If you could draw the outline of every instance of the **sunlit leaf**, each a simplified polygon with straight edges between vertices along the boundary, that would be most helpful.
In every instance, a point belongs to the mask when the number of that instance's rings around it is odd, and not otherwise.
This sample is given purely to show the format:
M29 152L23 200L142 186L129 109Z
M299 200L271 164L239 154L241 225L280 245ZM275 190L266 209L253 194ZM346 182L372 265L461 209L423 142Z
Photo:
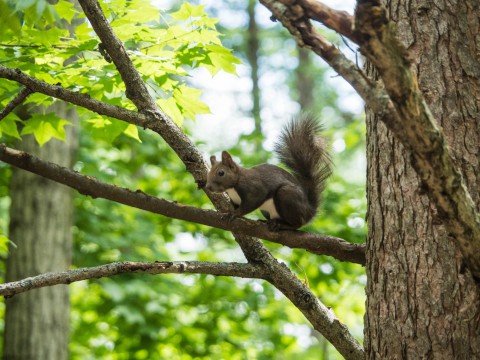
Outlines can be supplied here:
M177 103L174 98L162 99L161 98L157 100L157 102L160 107L177 125L181 125L183 122L183 118L182 113Z
M214 44L206 46L206 48L209 52L208 57L211 61L212 66L207 66L207 68L214 76L218 71L222 70L228 73L236 74L236 64L241 64L240 60L235 57L231 52L231 51L221 46Z
M52 138L56 138L65 141L66 135L65 131L64 126L72 124L68 121L60 118L53 113L45 114L40 114L34 113L31 118L25 121L25 126L22 130L21 134L23 135L33 133L35 138L41 147L45 143Z
M204 102L199 99L201 92L200 90L190 88L185 86L181 86L174 90L174 98L178 107L180 108L182 113L187 117L193 119L196 114L205 114L210 113L210 109Z
M140 142L141 142L141 139L140 139L137 126L133 125L134 124L129 124L125 130L124 129L124 134Z
M201 17L205 14L204 11L204 5L193 5L188 2L183 2L183 4L182 5L178 11L171 14L172 18L176 20L184 21L197 17Z
M96 136L95 137L103 139L110 143L112 142L128 128L129 124L123 122L116 119L105 117L97 117L86 120L91 126L92 135Z
M76 16L78 16L79 13L75 7L74 3L69 1L59 1L54 7L59 17L64 19L68 22L70 23L72 19Z
M15 138L20 139L20 135L18 132L16 121L20 121L20 120L14 113L10 113L7 117L0 121L0 137L1 137L3 133L7 135L11 136Z
M4 235L0 234L0 255L2 256L6 256L8 253L8 247L9 239Z

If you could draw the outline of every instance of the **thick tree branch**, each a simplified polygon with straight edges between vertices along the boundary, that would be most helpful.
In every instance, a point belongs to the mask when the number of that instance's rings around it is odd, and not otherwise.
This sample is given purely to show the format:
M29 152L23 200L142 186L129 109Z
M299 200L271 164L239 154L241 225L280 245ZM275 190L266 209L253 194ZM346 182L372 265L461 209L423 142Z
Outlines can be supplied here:
M387 18L385 9L376 1L359 0L356 12L356 28L362 51L376 67L385 85L386 90L394 104L401 120L387 124L389 128L412 152L411 162L428 190L428 194L435 204L439 214L444 220L447 229L455 239L463 255L467 267L475 278L480 282L480 217L461 175L450 154L445 139L419 89L416 76L413 72L405 49L396 38L393 26Z
M315 0L297 0L297 4L301 6L308 17L323 24L327 27L346 37L355 43L358 43L357 35L354 31L353 21L353 17L345 11L341 11L333 9L319 1ZM282 4L288 5L290 1L288 0L282 0Z
M4 118L19 105L31 94L32 94L32 90L27 87L24 87L15 97L15 98L10 101L5 107L5 108L0 111L0 121Z
M47 273L31 277L21 280L0 285L0 296L11 297L17 294L43 287L61 284L68 284L79 281L91 279L96 279L109 276L129 273L160 274L208 274L218 276L227 276L247 278L255 278L262 279L268 276L260 265L245 263L220 263L191 261L179 262L156 262L150 263L125 261L127 262L117 262L94 267L76 269L62 272L52 273Z
M361 244L351 244L342 239L329 236L316 235L300 231L291 231L271 232L266 225L261 222L242 218L231 221L227 219L217 211L205 210L172 202L146 194L138 190L134 191L104 183L93 177L83 175L79 173L53 163L47 162L25 152L12 149L0 143L0 160L23 169L73 188L82 194L97 198L103 198L137 208L173 218L199 223L205 225L246 234L264 239L294 248L301 248L319 255L328 255L342 261L348 261L365 265L365 246Z

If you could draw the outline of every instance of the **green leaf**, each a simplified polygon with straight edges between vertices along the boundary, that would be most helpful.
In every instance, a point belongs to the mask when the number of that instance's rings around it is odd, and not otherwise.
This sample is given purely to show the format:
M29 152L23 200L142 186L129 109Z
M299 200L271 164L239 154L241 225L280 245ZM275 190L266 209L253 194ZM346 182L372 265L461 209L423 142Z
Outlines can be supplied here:
M96 137L104 140L111 143L120 135L126 131L129 126L130 125L122 121L117 120L113 118L105 117L96 117L88 120L87 121L91 126L92 135Z
M38 29L33 28L31 29L23 30L25 34L30 37L31 41L35 43L39 43L49 48L52 44L58 43L62 37L66 37L69 35L67 30L58 28L51 28L46 30L38 31Z
M0 234L0 255L4 255L3 256L8 254L8 247L9 239L4 235Z
M124 129L124 134L140 142L140 143L142 142L139 136L138 130L137 126L133 125L134 124L129 124L125 130Z
M3 133L4 133L15 138L20 139L21 138L18 132L16 121L21 121L15 114L11 113L7 116L7 117L0 121L0 137L1 137Z
M183 117L179 107L177 103L173 97L166 99L158 99L157 102L160 107L176 124L180 126L183 122Z
M20 0L16 2L16 4L15 11L19 11L24 10L34 5L35 4L35 0Z
M25 122L25 126L22 131L22 135L33 133L36 139L40 146L44 144L52 138L57 138L65 142L66 135L64 127L66 125L70 125L72 124L68 121L60 118L53 113L46 114L32 114L32 117Z
M19 18L18 14L15 14L12 9L8 6L6 2L2 1L0 1L0 20L2 24L2 28L5 29L10 29L14 31L15 32L19 32L21 28L20 18Z
M198 33L198 42L206 44L210 43L215 44L219 46L221 46L221 42L219 38L219 34L220 35L217 31L209 29L201 29Z
M184 2L178 11L171 14L172 18L176 20L182 21L186 21L192 18L197 17L201 17L205 15L204 9L204 5L200 5L194 6L187 2Z
M47 4L46 0L37 0L36 3L36 8L37 16L40 17L42 16L46 8Z
M47 107L52 104L54 100L53 98L40 93L34 93L27 98L24 103L27 104L33 104L36 106L42 105L45 107ZM48 76L37 76L42 80L47 82L49 81L44 79Z
M56 11L58 16L61 18L65 19L66 21L70 23L74 16L78 14L78 12L75 7L73 3L68 1L59 1L54 7L55 11Z
M201 90L191 88L184 86L180 86L174 90L174 98L183 115L193 120L196 114L206 114L210 113L209 107L203 102L199 99Z
M206 46L206 47L209 52L207 57L211 60L212 66L206 66L212 75L215 75L218 71L222 70L228 73L236 74L236 64L241 64L241 61L230 52L232 51L221 46L215 44L211 44Z

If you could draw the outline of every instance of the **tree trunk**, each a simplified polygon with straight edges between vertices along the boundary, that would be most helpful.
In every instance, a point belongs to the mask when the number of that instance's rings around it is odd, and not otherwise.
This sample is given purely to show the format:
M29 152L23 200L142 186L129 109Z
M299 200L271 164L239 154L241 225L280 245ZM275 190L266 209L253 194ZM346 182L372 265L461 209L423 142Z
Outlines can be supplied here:
M420 181L410 165L408 155L400 144L375 116L367 113L367 191L368 197L367 290L367 309L365 319L365 348L368 359L480 359L480 292L462 263L460 254L445 229L435 207L423 191ZM407 48L413 61L419 84L432 111L442 128L456 162L462 172L471 195L478 207L480 203L479 193L480 171L479 159L480 127L480 29L478 0L425 0L420 3L392 0L387 5L391 19L397 23L398 36Z
M304 48L298 47L298 65L295 71L296 79L296 83L298 91L298 95L297 100L299 104L301 109L305 111L312 111L314 104L314 78L309 70L311 60L310 59L310 55L311 51Z
M71 189L19 169L13 167L10 192L11 198L9 237L17 246L11 247L7 261L6 282L14 281L46 272L67 270L71 264L72 224L72 193ZM6 308L3 358L7 360L19 359L23 360L68 359L69 321L69 296L68 287L64 285L33 290L6 300ZM42 158L64 166L71 167L77 145L73 126L68 126L67 131L67 143L54 139L39 148L32 136L25 137L19 147ZM64 103L57 102L48 109L75 123L77 115L74 109L67 110Z
M259 31L255 16L256 12L255 9L257 2L256 0L248 0L247 8L248 18L249 18L248 25L246 51L247 57L251 70L252 92L252 106L251 113L254 119L255 131L258 135L262 133L262 125L260 111L260 99L259 74L259 65L258 61L259 45Z

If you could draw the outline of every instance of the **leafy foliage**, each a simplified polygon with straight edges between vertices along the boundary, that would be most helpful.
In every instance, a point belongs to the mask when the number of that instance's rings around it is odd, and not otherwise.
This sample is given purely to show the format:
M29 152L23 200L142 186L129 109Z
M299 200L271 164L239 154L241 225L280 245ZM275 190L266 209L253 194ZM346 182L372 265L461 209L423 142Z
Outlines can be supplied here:
M25 121L25 126L22 131L22 135L33 133L38 143L42 145L52 138L54 137L65 141L66 135L64 125L71 124L69 121L62 119L58 117L53 113L48 114L33 114L29 119Z
M130 56L147 83L161 108L179 124L186 118L192 119L198 114L210 112L208 106L199 99L200 91L189 87L187 70L203 66L214 75L221 70L235 74L235 65L240 62L222 45L215 27L216 20L208 17L201 5L195 6L185 2L177 11L158 10L147 0L102 2L103 9L115 32L124 42ZM86 93L99 100L131 109L132 105L124 94L125 90L123 82L113 64L107 62L100 53L98 39L87 24L84 14L72 3L63 0L53 5L45 1L20 1L0 0L0 21L7 25L0 35L0 57L2 65L17 68L48 83L60 83L65 88ZM64 139L64 132L61 128L69 123L62 119L58 119L48 114L43 117L29 120L22 134L33 133L41 145L53 137ZM125 126L114 119L91 119L89 128L96 136L105 137L112 141L121 133L138 139L138 135L131 127ZM0 104L4 105L11 100L17 90L10 82L0 80ZM14 121L23 122L12 114L0 128L0 133L16 137L20 136L14 129ZM24 102L29 106L50 105L53 99L35 93Z

